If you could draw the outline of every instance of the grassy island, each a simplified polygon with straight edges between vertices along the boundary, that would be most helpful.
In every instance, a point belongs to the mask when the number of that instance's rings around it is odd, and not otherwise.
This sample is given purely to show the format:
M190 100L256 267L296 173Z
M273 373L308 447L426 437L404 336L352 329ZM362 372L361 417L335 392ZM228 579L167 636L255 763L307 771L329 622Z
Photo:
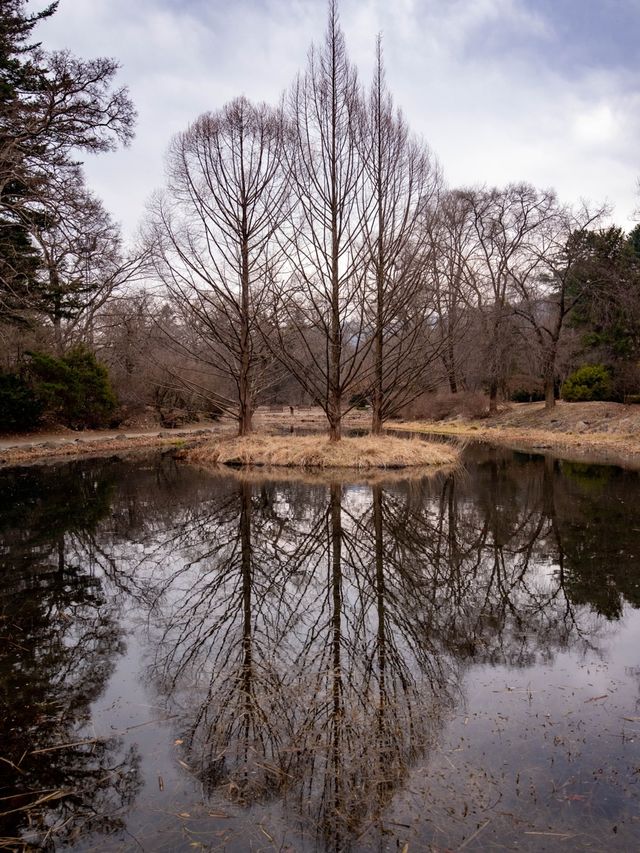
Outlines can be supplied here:
M198 445L186 453L187 461L206 466L228 465L233 466L268 466L294 468L349 468L356 469L389 468L393 469L423 466L439 466L452 465L458 461L459 449L444 444L429 442L415 438L411 439L398 438L385 435L379 436L346 437L337 442L332 442L324 435L291 436L278 436L254 434L248 437L236 438L221 437Z

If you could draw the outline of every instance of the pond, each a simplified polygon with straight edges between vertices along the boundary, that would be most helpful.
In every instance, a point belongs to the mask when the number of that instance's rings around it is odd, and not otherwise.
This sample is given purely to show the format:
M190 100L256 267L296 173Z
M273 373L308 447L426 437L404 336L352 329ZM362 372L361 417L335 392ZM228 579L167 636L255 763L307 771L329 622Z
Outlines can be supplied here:
M477 447L466 449L463 469L424 479L390 479L372 483L275 479L199 471L165 455L129 460L99 460L0 471L0 693L2 704L0 763L0 845L3 849L296 851L629 850L640 848L640 479L636 472Z

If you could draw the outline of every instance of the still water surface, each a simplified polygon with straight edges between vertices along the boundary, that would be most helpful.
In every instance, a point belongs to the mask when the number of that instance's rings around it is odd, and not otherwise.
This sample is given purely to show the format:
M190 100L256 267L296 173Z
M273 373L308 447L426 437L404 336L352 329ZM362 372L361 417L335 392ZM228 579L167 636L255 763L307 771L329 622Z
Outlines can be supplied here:
M463 471L427 479L376 483L304 482L208 474L161 456L135 461L102 460L0 472L0 735L0 845L3 849L292 851L635 850L640 848L640 481L635 472L478 448L467 451Z

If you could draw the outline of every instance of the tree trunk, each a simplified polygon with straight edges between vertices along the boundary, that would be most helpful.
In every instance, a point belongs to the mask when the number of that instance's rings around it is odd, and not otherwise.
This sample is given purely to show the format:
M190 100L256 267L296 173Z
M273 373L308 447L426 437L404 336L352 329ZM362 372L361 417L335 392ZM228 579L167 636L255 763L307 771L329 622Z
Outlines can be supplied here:
M329 400L329 437L331 442L339 441L341 437L341 362L342 356L340 318L340 278L339 267L340 245L338 214L338 191L339 186L338 175L337 125L338 95L337 66L335 32L337 24L335 4L330 9L330 27L332 31L331 108L330 194L331 224L331 326L330 361L328 382Z
M543 374L545 402L545 409L553 409L555 405L555 389L554 380L556 356L557 341L553 340L546 355Z
M335 400L330 402L329 413L328 411L329 431L329 440L333 442L341 440L341 420L340 403L338 398L337 403Z
M545 409L553 409L555 406L555 392L553 375L550 376L546 375L544 381Z
M450 366L448 370L448 379L451 393L455 395L458 391L458 388L456 374L454 366Z
M383 424L384 391L383 382L384 337L383 320L383 274L379 268L378 275L377 318L375 340L375 369L374 386L372 402L372 433L377 436L382 432Z
M447 336L447 341L445 361L451 394L456 394L458 390L456 371L456 362L453 335L453 330L456 326L457 312L452 310L448 321Z
M54 332L54 340L56 355L61 358L64 354L64 349L62 335L62 303L60 281L56 271L53 267L49 267L49 283L53 298L52 320Z
M377 59L377 82L375 106L376 134L376 193L378 233L376 243L376 318L375 341L375 368L372 423L372 434L379 435L382 431L383 421L384 387L383 361L384 357L384 312L385 294L384 290L386 269L385 246L384 242L385 224L382 177L383 168L382 159L382 83L381 48L378 40Z
M497 412L497 402L498 382L496 378L492 378L490 382L489 393L489 414L494 416Z
M239 376L239 401L238 432L239 436L246 436L252 432L252 408L251 361L249 315L250 310L249 293L249 253L248 240L246 234L246 208L243 212L243 234L241 248L241 329L240 352L241 360Z
M379 435L383 432L383 420L381 410L380 402L374 395L372 419L372 434Z

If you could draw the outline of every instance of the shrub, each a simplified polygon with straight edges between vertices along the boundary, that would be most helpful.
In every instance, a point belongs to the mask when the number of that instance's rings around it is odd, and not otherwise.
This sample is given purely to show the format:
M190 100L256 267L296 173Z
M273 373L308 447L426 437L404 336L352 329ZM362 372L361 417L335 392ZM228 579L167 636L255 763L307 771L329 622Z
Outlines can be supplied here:
M584 365L571 374L563 384L561 392L562 397L565 401L572 402L599 401L611 399L613 392L611 378L607 369L602 365Z
M32 429L38 425L43 411L43 403L25 381L17 375L10 373L0 373L0 432L20 432Z
M32 386L37 396L41 400L48 417L73 428L95 428L108 426L116 407L116 399L105 367L98 362L94 354L83 347L76 347L60 358L40 353L30 352L29 370Z

